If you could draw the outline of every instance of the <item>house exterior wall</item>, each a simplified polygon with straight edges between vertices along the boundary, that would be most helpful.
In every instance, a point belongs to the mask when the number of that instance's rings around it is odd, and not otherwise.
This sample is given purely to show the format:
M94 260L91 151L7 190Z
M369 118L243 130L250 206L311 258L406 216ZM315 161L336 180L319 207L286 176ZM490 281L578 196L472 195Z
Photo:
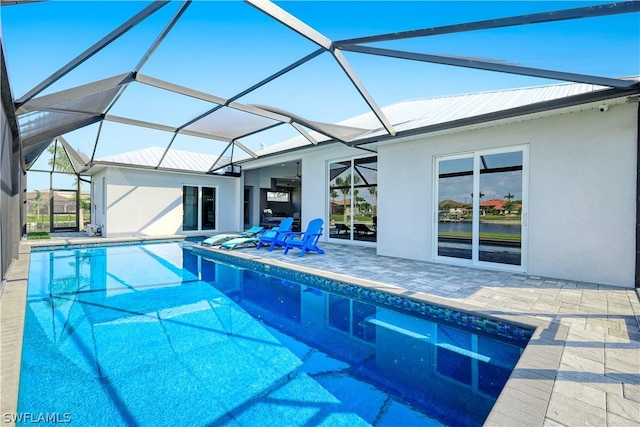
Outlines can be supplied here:
M436 211L434 166L436 157L513 147L527 147L528 191L524 246L526 261L523 272L547 277L633 287L635 279L636 175L637 141L637 104L616 104L603 114L595 108L509 123L419 137L378 147L378 209L377 242L339 241L344 244L375 245L379 255L430 261L435 260ZM259 223L260 188L269 188L273 169L281 162L300 160L302 173L301 226L303 231L312 219L319 217L328 223L328 162L370 156L371 152L336 144L332 144L275 157L258 159L244 165L241 179L109 167L93 176L94 223L104 226L103 236L138 235L189 234L182 231L182 185L205 185L217 188L217 229L210 232L237 230L243 227L243 189L252 186L253 224ZM103 177L108 191L103 199L101 192ZM104 200L106 216L102 216L100 203ZM328 225L322 239L328 241Z
M528 230L528 260L526 272L530 274L629 287L634 287L635 265L635 210L637 131L637 104L619 104L602 113L594 109L439 136L422 138L413 141L379 147L378 254L383 255L430 261L434 259L434 235L436 231L434 211L434 157L438 156L505 147L524 145L529 149L529 203L527 225L523 230Z
M94 222L101 226L103 236L108 237L139 235L164 235L187 234L199 235L240 229L242 224L242 189L238 178L198 175L159 171L139 170L115 167L109 167L93 176L93 196L95 213ZM182 231L183 213L183 185L204 186L216 188L216 229L201 231ZM103 177L106 185L106 195L103 195Z

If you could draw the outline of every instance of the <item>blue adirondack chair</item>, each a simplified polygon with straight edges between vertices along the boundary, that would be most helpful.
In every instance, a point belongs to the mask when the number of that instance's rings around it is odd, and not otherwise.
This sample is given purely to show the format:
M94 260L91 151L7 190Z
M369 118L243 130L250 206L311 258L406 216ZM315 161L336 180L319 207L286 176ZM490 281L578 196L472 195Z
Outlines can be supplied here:
M317 246L317 242L322 234L323 228L323 220L320 218L316 218L309 223L305 232L293 232L287 233L284 239L285 253L286 255L291 248L297 248L301 251L299 256L303 257L306 252L313 251L324 255L324 251Z
M267 230L260 235L258 239L257 249L259 249L263 246L269 246L269 251L272 251L274 247L279 246L284 246L284 242L283 240L285 235L292 230L293 222L293 217L287 217L281 221L279 226L270 230Z

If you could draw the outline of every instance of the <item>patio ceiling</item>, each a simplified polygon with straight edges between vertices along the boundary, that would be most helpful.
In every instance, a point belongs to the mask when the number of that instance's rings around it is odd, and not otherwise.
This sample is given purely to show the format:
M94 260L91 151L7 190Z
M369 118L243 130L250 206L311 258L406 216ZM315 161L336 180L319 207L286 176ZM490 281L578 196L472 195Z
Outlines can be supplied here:
M148 4L16 99L14 103L21 136L24 163L29 169L55 138L64 136L67 140L82 139L76 146L88 155L73 160L86 159L86 168L101 157L116 154L109 139L114 137L122 142L119 152L126 151L131 139L153 139L153 144L165 147L154 168L163 169L162 162L171 150L188 149L208 154L217 159L207 173L231 163L259 157L266 143L279 142L301 134L309 144L338 142L354 146L359 141L382 141L403 135L401 119L392 122L353 65L350 55L363 55L369 58L390 58L395 61L423 63L554 81L584 83L610 90L612 94L638 93L638 80L518 65L497 58L485 59L388 48L390 42L397 43L411 39L429 40L435 36L459 34L529 25L534 33L536 25L548 25L556 22L587 19L640 12L640 2L623 2L540 12L335 40L286 10L287 4L280 5L266 0L248 0L241 4L212 3L155 1ZM267 41L267 46L288 51L265 67L249 61L245 64L227 64L219 57L221 67L252 67L253 75L272 70L259 78L257 83L241 85L236 81L222 86L216 84L213 69L209 83L189 86L190 74L199 69L199 62L183 63L180 58L166 58L162 48L165 43L200 42L202 55L206 57L212 43L226 45L225 39L210 39L209 33L199 34L201 28L210 31L206 24L208 13L224 13L231 8L236 15L232 19L241 19L244 14L261 14L275 32L281 32L292 41L290 48ZM289 111L286 103L281 101L278 89L287 86L289 75L310 67L318 67L318 73L310 73L305 85L321 87L330 103L339 104L348 96L359 109L358 114L369 113L376 119L361 127L338 124L339 120L317 120L303 102L300 111ZM109 76L88 72L86 65L106 51L124 48L137 62L135 66ZM145 42L136 42L137 49L133 48L127 36L148 21L156 37ZM204 25L193 28L180 24L192 11L199 16ZM87 83L68 87L63 84L67 76L80 72ZM2 1L2 6L21 7L37 6L28 2ZM247 59L263 44L256 40L248 42ZM92 138L75 136L80 129L92 129ZM140 129L154 131L153 136L137 136ZM327 83L322 76L330 74L334 79ZM288 126L288 133L273 131ZM588 102L591 98L583 95L579 102ZM307 104L316 103L316 99L307 99ZM273 154L273 150L265 150L264 155ZM594 101L603 95L599 93L593 96ZM332 104L321 107L330 111ZM159 61L148 67L157 56ZM117 45L126 39L125 46Z

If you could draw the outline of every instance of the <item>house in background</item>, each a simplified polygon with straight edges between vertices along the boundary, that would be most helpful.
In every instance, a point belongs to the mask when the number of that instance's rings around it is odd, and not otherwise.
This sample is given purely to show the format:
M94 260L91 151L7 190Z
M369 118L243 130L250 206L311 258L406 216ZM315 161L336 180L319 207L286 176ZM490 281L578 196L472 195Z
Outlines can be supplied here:
M139 234L198 234L245 228L259 223L275 176L280 165L299 163L305 175L296 189L296 210L302 212L301 228L318 216L331 225L339 215L342 233L324 232L324 241L375 246L380 255L522 272L528 274L622 286L633 287L635 274L635 196L638 136L638 98L628 95L586 102L572 102L576 94L595 93L601 88L582 84L563 84L411 101L382 108L394 125L410 134L392 141L363 144L368 150L335 143L302 146L277 155L277 146L269 147L275 154L241 162L241 177L186 172L184 166L171 172L141 168L130 155L98 161L86 172L92 176L94 218L108 236ZM484 207L490 200L502 200L491 208L503 212L506 194L518 201L517 212L507 216L508 222L483 220ZM465 210L460 204L461 220L449 225L439 221L444 203L466 199ZM355 225L369 218L360 212L376 212L375 239L354 231ZM362 115L346 121L345 126L366 127L372 115ZM168 151L174 160L191 154ZM296 140L283 142L287 147L296 146ZM151 164L159 160L147 151ZM479 193L486 201L473 197Z

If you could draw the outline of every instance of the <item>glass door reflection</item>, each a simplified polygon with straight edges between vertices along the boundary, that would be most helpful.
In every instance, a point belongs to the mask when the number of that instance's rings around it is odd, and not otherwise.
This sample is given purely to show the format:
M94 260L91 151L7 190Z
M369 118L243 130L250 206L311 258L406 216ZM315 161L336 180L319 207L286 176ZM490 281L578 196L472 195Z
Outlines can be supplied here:
M437 160L437 232L436 257L441 257L468 260L469 264L480 265L486 263L516 266L524 266L523 253L523 224L525 200L525 150L521 148L510 151L477 152L466 155L444 157Z
M473 187L473 157L463 157L465 158L441 159L438 163L438 222L437 255L447 257L467 259L472 260L472 233L473 211L472 207Z
M479 248L478 257L479 261L517 265L521 265L522 238L521 223L523 202L522 197L522 184L523 152L512 152L480 156L479 175L481 196L486 195L480 203L479 230Z

